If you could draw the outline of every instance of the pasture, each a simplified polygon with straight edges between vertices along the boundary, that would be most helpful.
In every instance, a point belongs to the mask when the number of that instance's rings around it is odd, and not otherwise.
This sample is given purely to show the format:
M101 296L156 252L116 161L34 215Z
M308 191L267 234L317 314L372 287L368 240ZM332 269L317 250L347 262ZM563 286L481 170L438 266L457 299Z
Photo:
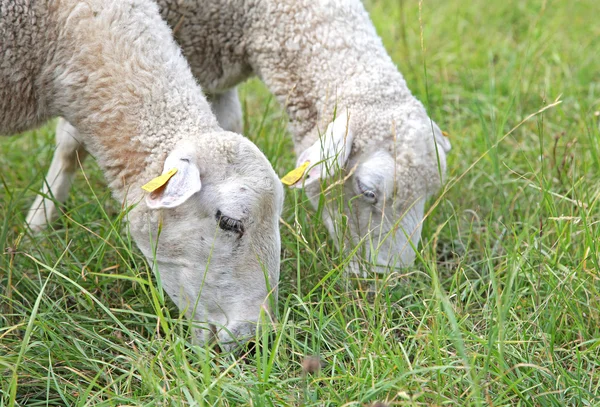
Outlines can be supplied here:
M452 141L446 185L429 203L416 265L398 272L357 279L344 274L350 260L335 245L302 191L288 189L282 224L282 263L278 307L257 336L255 351L232 354L190 346L189 323L164 293L127 233L121 204L113 200L95 163L90 159L77 178L61 219L40 236L31 236L24 226L26 212L42 182L54 145L54 122L23 136L0 139L0 406L370 406L378 402L394 406L600 406L600 208L600 30L597 1L442 1L366 0L366 5L387 49L413 92ZM285 116L260 81L253 79L239 89L245 112L245 134L261 148L281 176L294 167L295 159Z

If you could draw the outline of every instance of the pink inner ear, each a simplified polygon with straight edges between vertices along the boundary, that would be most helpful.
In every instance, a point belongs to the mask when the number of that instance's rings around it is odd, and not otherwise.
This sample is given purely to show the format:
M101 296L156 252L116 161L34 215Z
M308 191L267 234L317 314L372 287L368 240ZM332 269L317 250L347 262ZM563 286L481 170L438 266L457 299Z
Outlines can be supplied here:
M157 193L157 191L155 191L146 196L145 202L149 209L155 209L159 207L160 205L161 198L160 193Z
M313 167L308 171L304 177L304 179L308 179L313 180L320 178L321 172L321 165L323 164L317 164L317 165Z
M164 191L166 185L165 185L150 193L149 197L151 200L155 200L159 199L161 195Z
M146 202L149 208L154 209L165 207L169 207L169 205L175 200L171 196L166 194L168 185L173 181L173 178L164 185L160 187L146 196Z

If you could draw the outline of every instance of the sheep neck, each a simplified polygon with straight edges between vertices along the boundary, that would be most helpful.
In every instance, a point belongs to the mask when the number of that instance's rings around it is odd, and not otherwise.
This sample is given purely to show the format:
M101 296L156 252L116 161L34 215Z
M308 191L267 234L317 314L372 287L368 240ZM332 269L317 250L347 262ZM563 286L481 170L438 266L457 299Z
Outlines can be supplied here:
M349 2L344 5L322 5L317 7L309 0L286 2L287 8L285 12L273 2L258 2L248 37L258 41L248 45L251 63L255 71L267 85L287 111L297 147L300 151L310 145L317 136L317 128L323 131L333 116L334 109L348 109L351 115L359 116L372 110L364 108L391 103L399 103L413 98L402 76L386 52L368 16L360 2ZM369 121L376 119L365 115L354 122L358 135L368 135Z
M78 129L86 149L97 159L116 198L121 200L138 194L138 186L161 172L165 157L178 141L218 129L218 124L178 49L172 39L170 31L161 22L159 16L151 16L135 8L114 10L102 6L102 2L74 4L63 16L58 11L55 16L57 36L61 38L52 62L46 68L43 77L51 83L52 94L47 97L52 100L54 114L63 116Z

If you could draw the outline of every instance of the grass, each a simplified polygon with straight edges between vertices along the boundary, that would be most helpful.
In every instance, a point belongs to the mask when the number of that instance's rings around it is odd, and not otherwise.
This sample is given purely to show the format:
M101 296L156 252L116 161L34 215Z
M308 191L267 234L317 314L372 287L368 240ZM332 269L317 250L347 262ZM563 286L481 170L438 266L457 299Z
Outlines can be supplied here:
M24 216L52 156L52 126L0 142L0 330L0 406L142 405L365 406L377 402L402 406L600 406L600 278L599 259L600 133L596 111L600 110L600 30L594 13L596 1L561 2L549 1L491 2L372 0L366 3L385 45L416 96L424 102L432 116L451 136L447 187L429 203L432 210L425 223L418 262L402 275L394 274L372 281L349 281L338 267L348 261L337 250L303 195L288 191L284 221L293 228L282 227L283 253L277 322L257 338L256 354L238 356L190 346L187 322L157 288L141 255L122 230L119 204L111 200L97 166L88 161L85 179L80 175L68 202L68 213L44 236L33 239L24 232ZM294 160L284 115L261 84L253 80L240 89L246 112L246 133L263 150L281 175L293 167ZM523 119L559 99L561 103L527 120L511 132ZM306 367L310 356L319 356L322 368Z

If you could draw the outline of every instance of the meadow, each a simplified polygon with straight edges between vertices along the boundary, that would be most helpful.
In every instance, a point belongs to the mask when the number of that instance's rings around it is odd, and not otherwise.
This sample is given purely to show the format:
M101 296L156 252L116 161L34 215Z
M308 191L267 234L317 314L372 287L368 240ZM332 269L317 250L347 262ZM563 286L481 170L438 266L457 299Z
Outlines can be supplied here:
M431 117L450 135L451 144L446 185L429 203L416 265L395 273L355 279L344 273L350 259L336 247L306 197L300 191L288 190L282 222L282 262L278 307L257 336L255 351L232 354L191 346L188 323L162 291L127 233L121 204L113 200L95 163L91 159L78 176L62 217L41 236L32 236L23 225L26 212L41 184L53 151L54 123L21 136L0 139L0 406L374 406L571 406L600 406L600 206L600 26L596 20L600 7L595 0L441 1L367 0L366 5L386 47L414 94L425 104ZM239 89L245 112L245 134L262 149L281 176L294 167L295 160L284 113L256 78Z

